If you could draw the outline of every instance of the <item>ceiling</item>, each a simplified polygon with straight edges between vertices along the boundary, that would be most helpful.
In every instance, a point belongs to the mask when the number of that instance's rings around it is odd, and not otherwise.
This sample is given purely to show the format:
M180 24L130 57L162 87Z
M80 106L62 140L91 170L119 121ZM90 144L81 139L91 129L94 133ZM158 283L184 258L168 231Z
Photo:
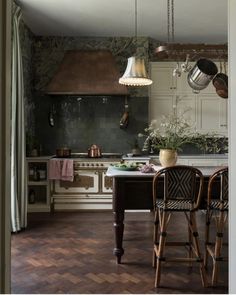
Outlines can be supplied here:
M65 36L134 36L134 0L42 0L38 1L34 0L15 0L22 7L24 20L27 24L36 35ZM183 43L227 43L227 0L175 0L175 41ZM148 36L163 41L167 41L167 0L138 0L138 36Z

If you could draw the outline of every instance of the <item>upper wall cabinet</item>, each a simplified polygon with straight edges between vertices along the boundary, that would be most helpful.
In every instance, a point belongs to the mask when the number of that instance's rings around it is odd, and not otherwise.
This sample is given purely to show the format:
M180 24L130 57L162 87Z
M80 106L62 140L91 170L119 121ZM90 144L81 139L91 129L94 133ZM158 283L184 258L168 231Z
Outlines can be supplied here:
M197 96L197 130L202 133L211 132L217 132L218 134L227 136L227 132L228 128L227 129L228 113L228 107L227 100L223 99L219 97L214 94L208 94L202 93Z
M199 94L195 94L192 89L188 84L187 79L187 73L182 73L180 77L173 76L173 70L176 68L177 62L152 62L150 65L150 75L153 82L150 88L149 99L149 122L153 119L160 121L162 116L171 113L173 106L177 104L177 111L180 115L182 113L187 109L189 110L185 114L186 117L191 119L195 130L202 133L211 132L216 132L221 135L227 135L227 123L228 117L227 112L228 104L228 100L220 98L216 93L214 87L211 82L205 90L201 90ZM220 72L220 64L216 63L217 66ZM195 63L191 63L192 67Z
M150 90L153 95L162 94L170 94L175 92L177 87L176 83L176 79L173 75L173 71L176 65L176 63L172 62L164 63L166 62L153 62L151 63L150 64L150 75L152 78L153 82L151 85Z

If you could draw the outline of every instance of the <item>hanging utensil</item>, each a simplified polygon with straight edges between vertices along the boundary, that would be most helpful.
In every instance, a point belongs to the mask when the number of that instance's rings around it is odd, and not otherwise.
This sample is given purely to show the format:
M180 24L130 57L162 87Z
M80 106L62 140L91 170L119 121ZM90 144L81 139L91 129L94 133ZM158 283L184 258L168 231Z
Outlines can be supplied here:
M54 122L55 124L54 119L54 117L55 111L53 103L52 105L49 112L48 119L49 125L52 127L54 127Z
M220 61L220 73L217 74L214 78L212 82L216 90L216 92L220 97L225 99L228 98L228 76L226 74L226 65L224 60L224 72L223 74L222 68L222 64Z
M181 71L180 66L178 61L176 65L176 66L173 71L173 76L176 77L174 76L180 77L182 72Z
M129 119L129 107L127 97L125 97L125 110L121 118L120 123L120 128L122 129L126 129L128 127Z

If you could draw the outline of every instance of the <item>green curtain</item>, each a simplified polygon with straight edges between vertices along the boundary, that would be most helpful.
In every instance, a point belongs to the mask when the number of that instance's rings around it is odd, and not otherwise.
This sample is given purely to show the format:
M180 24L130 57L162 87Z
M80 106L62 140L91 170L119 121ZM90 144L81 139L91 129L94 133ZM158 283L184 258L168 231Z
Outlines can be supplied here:
M21 15L21 10L18 6L14 12L13 21L13 38L12 61L12 97L11 120L11 219L12 231L16 232L27 226L27 207L26 184L26 175L25 171L26 167L25 146L25 127L24 104L24 91L23 76L22 57L20 44L19 29Z

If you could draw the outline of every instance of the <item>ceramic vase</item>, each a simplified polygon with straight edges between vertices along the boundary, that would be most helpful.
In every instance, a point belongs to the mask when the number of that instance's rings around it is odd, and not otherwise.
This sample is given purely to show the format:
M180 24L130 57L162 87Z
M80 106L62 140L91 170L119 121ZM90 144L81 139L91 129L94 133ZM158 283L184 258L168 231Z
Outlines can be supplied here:
M162 166L165 167L174 166L176 164L177 160L177 152L176 150L168 149L160 149L159 156L159 160Z

